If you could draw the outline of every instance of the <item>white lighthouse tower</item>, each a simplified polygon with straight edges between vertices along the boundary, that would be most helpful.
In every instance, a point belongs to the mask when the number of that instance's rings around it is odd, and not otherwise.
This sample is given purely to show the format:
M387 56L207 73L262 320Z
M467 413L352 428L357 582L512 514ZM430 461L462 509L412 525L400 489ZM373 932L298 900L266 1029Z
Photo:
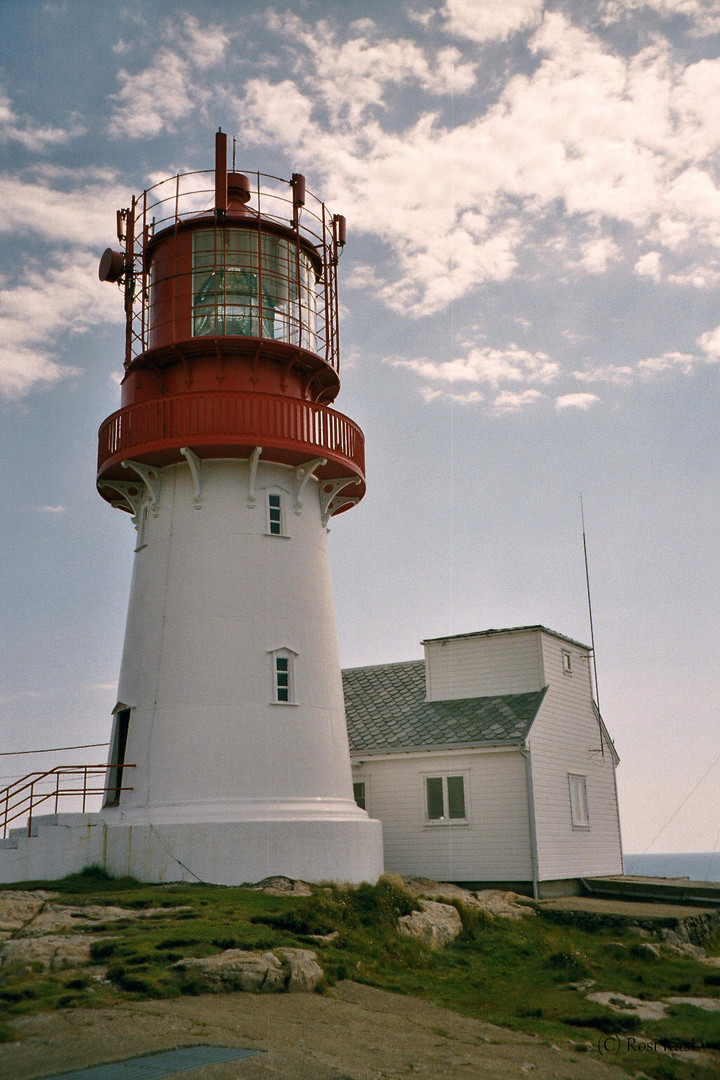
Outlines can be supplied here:
M99 435L98 490L110 504L131 514L137 531L135 560L102 818L110 868L148 880L195 879L232 885L277 874L308 880L375 881L382 869L381 827L354 803L327 548L327 525L332 516L351 508L364 494L364 441L359 427L330 407L339 390L336 266L345 238L345 222L309 194L299 173L290 180L228 170L226 135L217 133L215 173L173 177L146 191L118 214L118 236L125 250L104 253L99 277L123 286L127 325L122 407L102 424Z

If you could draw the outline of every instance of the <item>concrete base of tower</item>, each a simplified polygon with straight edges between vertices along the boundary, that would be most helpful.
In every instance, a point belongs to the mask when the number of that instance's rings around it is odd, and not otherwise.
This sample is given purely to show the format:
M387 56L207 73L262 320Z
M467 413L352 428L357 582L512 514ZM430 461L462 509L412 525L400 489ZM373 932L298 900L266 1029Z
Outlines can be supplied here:
M369 818L353 820L272 820L165 823L138 822L125 825L112 825L99 814L56 814L35 818L31 837L23 828L0 843L0 883L56 880L90 865L100 865L114 876L130 875L147 884L179 881L234 885L256 882L275 874L309 882L330 881L353 883L376 882L383 869L381 822Z

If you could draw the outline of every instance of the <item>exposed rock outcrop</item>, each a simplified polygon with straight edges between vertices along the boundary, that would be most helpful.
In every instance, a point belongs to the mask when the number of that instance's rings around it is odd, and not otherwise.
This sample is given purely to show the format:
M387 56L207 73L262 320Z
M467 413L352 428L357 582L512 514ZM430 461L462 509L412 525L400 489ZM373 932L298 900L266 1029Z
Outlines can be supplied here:
M265 993L292 992L309 992L315 990L324 980L324 974L313 951L289 948L279 948L272 952L261 953L236 949L227 950L220 954L202 958L188 958L174 963L175 968L194 977L200 989L209 992L223 992L246 991Z
M55 971L84 966L91 961L90 947L98 938L92 935L73 934L71 935L48 935L40 937L20 937L4 942L0 950L0 967L5 968L20 968L30 971L34 970Z
M423 877L386 875L412 895L438 901L455 900L472 909L480 910L491 917L500 917L514 919L519 919L536 913L526 898L508 890L490 889L473 891L451 883L437 882Z
M312 888L305 882L281 876L272 876L253 884L246 884L241 886L252 891L260 891L272 895L307 896L312 895Z
M399 918L398 923L399 931L418 940L432 948L442 947L452 942L462 932L462 923L460 915L454 906L429 900L420 899L421 910Z

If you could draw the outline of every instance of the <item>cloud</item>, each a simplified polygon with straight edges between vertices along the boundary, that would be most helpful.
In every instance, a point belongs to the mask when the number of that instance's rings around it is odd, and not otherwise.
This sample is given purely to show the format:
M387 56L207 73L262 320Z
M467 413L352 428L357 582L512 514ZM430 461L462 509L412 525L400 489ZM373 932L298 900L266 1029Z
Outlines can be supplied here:
M667 275L667 281L675 285L694 287L700 289L716 287L720 282L720 263L715 259L710 258L707 263L692 263L680 272Z
M651 278L654 282L659 282L661 278L661 254L657 251L650 251L639 257L634 268L636 273L641 276L645 276Z
M720 196L713 167L720 148L720 58L684 65L660 36L629 57L556 11L546 13L527 41L536 63L531 73L510 74L494 104L463 122L446 119L440 99L449 82L443 66L416 45L382 39L371 20L361 20L352 39L342 42L327 22L313 28L297 16L276 17L272 27L285 41L287 74L277 81L267 74L251 79L233 106L248 143L275 142L323 179L328 198L341 197L352 228L384 241L390 255L372 281L377 296L391 309L417 318L437 312L489 282L503 282L537 264L555 262L558 273L602 274L621 259L635 255L638 240L676 256L675 274L682 274L683 257L697 262L698 244L720 253ZM454 25L482 36L486 19L527 29L537 25L540 4L481 4L468 2L453 5ZM385 103L390 89L415 85L424 92L403 128L392 123ZM638 273L655 274L648 252L640 259Z
M720 13L715 0L607 0L601 7L601 16L606 24L616 23L632 12L653 11L662 18L672 18L683 15L688 21L692 32L700 36L717 32L720 28Z
M544 353L539 351L534 353L511 345L505 349L478 347L471 349L466 356L447 361L436 362L426 359L395 359L388 361L397 367L404 367L432 382L447 383L465 382L486 384L497 388L501 383L536 382L547 384L557 377L561 366Z
M81 256L76 251L55 257L52 266L26 263L22 280L13 282L6 276L0 279L0 398L17 399L36 389L78 374L79 370L74 366L57 362L52 356L57 339L63 334L86 331L100 322L120 322L123 318L122 306L113 290L106 289L97 279L95 255L87 251Z
M120 90L113 97L117 103L110 121L110 132L115 137L140 138L154 136L165 130L176 130L179 123L210 101L210 91L198 76L209 72L223 60L231 38L222 27L214 24L203 24L194 16L184 15L177 26L171 19L167 21L158 35L165 44L154 53L151 64L143 70L133 73L123 68L118 71Z
M667 352L657 356L644 359L637 363L636 369L639 374L647 376L669 372L690 375L700 360L696 355L677 352Z
M529 405L535 404L545 396L538 389L531 388L521 391L503 391L496 396L493 403L495 411L500 412L514 412Z
M66 507L61 505L53 506L47 505L37 507L38 511L39 512L55 514L62 514L66 512Z
M47 177L36 170L32 179L9 175L0 175L0 233L31 234L50 244L67 249L68 245L86 248L96 243L101 251L109 243L116 243L114 209L128 204L128 191L116 183L114 175L105 176L101 181L87 183L87 170L64 170L58 175L53 176L52 169ZM55 185L46 181L55 179Z
M555 401L555 409L577 408L585 411L601 400L596 394L585 392L580 392L578 393L568 393L557 397Z
M614 263L620 260L622 256L621 248L609 237L601 237L587 242L582 246L582 255L579 263L588 273L595 274L603 273Z
M462 0L445 0L440 13L446 22L445 29L457 38L464 38L470 41L480 43L493 40L507 39L511 34L536 26L541 18L544 0Z
M706 356L708 362L716 362L720 361L720 324L712 330L705 333L699 338L698 343L701 349Z
M628 386L634 381L635 370L632 365L605 364L607 365L588 365L583 369L572 372L574 378L581 382L604 382L620 386Z
M17 142L29 150L42 151L55 146L61 145L85 133L86 128L76 117L72 117L67 128L34 125L31 121L18 117L13 107L12 100L0 89L0 142Z

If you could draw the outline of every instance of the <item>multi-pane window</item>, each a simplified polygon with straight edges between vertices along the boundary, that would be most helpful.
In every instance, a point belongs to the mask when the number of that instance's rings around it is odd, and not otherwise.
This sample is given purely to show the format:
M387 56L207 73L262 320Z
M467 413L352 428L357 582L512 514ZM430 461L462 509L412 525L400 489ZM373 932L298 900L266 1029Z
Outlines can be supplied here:
M572 827L588 829L590 825L586 776L577 774L568 774L571 816Z
M356 803L361 809L366 810L366 787L365 782L353 782L353 795Z
M446 776L425 777L426 818L430 821L441 821L466 820L464 775L446 775Z
M294 662L296 654L291 649L283 647L273 650L269 653L271 665L270 676L271 676L270 697L271 702L277 704L295 704L295 679Z
M268 530L271 535L282 535L282 510L281 495L274 493L268 494Z
M290 658L287 656L275 656L275 674L276 696L277 701L282 702L290 702Z
M267 233L261 236L261 258L258 257L258 235L255 229L197 230L193 235L193 336L233 335L262 337L289 342L313 350L316 346L316 309L315 272L308 254L286 238Z

